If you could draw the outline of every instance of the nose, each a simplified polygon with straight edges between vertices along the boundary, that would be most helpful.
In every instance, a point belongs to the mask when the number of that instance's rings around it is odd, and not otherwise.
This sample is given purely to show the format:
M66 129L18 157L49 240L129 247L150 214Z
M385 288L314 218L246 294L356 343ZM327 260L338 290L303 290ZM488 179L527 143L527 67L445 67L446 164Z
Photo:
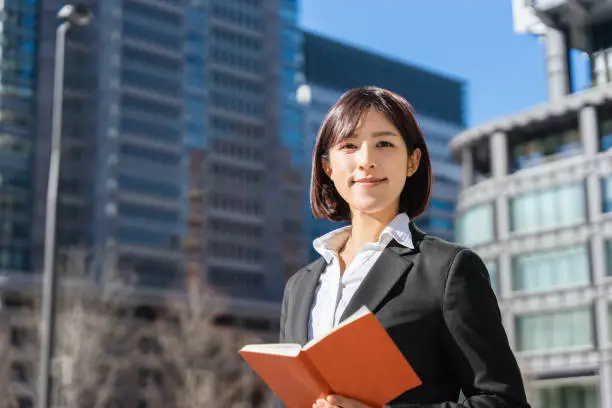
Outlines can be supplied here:
M370 169L376 166L373 148L371 148L368 143L364 143L359 150L358 155L358 165L360 169Z

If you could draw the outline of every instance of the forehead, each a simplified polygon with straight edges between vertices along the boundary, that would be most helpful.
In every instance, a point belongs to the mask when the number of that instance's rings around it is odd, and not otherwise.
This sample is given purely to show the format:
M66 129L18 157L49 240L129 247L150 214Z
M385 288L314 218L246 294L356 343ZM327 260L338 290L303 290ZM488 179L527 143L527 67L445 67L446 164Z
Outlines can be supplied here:
M355 133L365 130L370 129L374 130L375 127L378 130L393 130L397 131L394 125L384 113L372 108L370 108L363 111L358 120L355 127Z

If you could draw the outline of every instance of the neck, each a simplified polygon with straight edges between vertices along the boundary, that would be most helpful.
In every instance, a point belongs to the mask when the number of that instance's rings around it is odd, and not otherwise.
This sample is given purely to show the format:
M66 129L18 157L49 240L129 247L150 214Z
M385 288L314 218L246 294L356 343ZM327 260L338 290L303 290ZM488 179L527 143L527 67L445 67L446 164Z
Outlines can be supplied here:
M353 213L351 220L352 227L348 245L351 247L354 252L359 251L365 244L378 241L381 233L388 224L394 219L398 212L394 211L392 212L388 212L376 214L369 214L357 212Z

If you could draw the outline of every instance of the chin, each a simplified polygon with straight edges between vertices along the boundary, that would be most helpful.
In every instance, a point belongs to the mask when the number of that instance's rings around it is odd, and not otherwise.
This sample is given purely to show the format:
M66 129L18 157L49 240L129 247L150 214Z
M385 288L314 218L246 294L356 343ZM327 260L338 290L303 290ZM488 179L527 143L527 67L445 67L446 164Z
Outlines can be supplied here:
M390 203L386 205L382 205L378 202L374 203L358 203L350 207L354 208L354 210L365 214L369 214L373 215L381 213L387 211L394 203Z

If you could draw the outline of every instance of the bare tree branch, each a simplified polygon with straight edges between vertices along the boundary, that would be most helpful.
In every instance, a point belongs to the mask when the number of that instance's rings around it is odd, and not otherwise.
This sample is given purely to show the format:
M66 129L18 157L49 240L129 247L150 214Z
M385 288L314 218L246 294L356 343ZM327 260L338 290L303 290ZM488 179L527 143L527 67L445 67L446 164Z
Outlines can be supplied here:
M98 276L87 260L87 253L82 250L72 250L67 257L62 273L64 279L59 289L60 293L56 316L56 338L53 368L55 395L60 399L62 407L71 408L87 407L106 408L112 401L121 375L134 363L135 335L127 320L117 315L126 301L128 283L113 271L103 271L102 276Z
M169 301L166 306L167 316L158 324L158 336L164 355L164 372L170 375L175 392L174 407L182 408L232 407L241 401L250 400L248 385L252 375L238 355L239 345L244 343L244 335L235 330L219 327L214 321L225 309L221 301L199 278L196 274L188 274L185 294Z
M1 308L1 301L0 303L0 397L0 408L12 408L17 406L17 402L13 390L11 382L11 353L10 326L7 315L3 311Z

